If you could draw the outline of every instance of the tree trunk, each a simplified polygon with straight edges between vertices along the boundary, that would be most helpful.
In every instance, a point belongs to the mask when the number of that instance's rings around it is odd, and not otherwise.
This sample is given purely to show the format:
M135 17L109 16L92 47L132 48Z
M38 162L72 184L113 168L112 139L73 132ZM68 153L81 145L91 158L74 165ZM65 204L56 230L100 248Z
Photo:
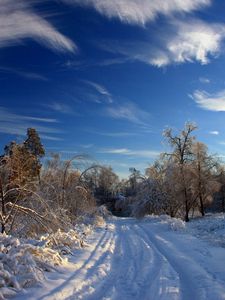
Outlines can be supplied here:
M5 225L4 221L5 213L5 205L3 189L1 177L0 180L0 190L1 206L2 221L1 224L1 233L4 233L5 231Z
M225 188L223 185L222 188L222 198L221 207L223 214L225 211Z
M189 213L188 202L188 198L186 186L184 174L183 165L181 167L182 180L184 189L184 194L185 210L185 216L184 218L185 222L189 222Z
M5 233L5 225L2 221L1 226L1 232L2 234Z
M222 211L224 214L225 210L225 199L223 195L222 202Z
M187 206L187 201L185 201L185 220L184 218L185 222L189 222L189 212Z
M187 191L185 186L184 190L185 204L185 222L189 222L189 213L188 202Z
M204 206L202 197L201 192L199 196L200 204L200 212L203 217L205 214L204 210Z

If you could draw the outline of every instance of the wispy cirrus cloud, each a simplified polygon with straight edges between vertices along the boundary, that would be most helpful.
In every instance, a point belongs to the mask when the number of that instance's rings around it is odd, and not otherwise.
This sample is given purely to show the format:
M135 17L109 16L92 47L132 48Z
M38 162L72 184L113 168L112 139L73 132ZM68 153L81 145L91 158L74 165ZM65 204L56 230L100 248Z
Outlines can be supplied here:
M66 3L88 7L92 7L102 14L109 18L118 18L121 22L143 26L150 21L154 21L160 15L164 15L168 18L158 27L148 25L147 30L146 39L129 41L124 40L114 41L97 41L96 45L106 50L120 55L120 57L114 59L114 63L124 63L137 60L157 67L164 67L173 64L180 64L190 62L198 62L202 64L206 64L210 62L210 58L215 58L221 53L222 43L225 37L225 24L221 23L217 24L205 22L195 18L189 18L183 15L210 6L212 0L151 0L153 1L145 0L84 0L61 0Z
M122 22L130 24L134 24L142 26L150 21L154 21L159 15L163 15L170 16L176 13L189 13L193 11L210 5L211 0L151 0L152 1L146 0L106 0L62 0L63 2L71 4L84 6L88 7L92 7L96 10L101 14L109 18L117 18Z
M47 47L54 51L64 51L73 52L77 51L77 47L74 42L62 34L49 22L45 19L32 8L32 4L34 4L34 1L18 0L17 1L11 0L0 0L0 48L17 44L26 39L32 39L46 47Z
M219 131L210 131L209 134L214 135L219 135Z
M55 111L58 112L66 114L69 114L74 113L74 112L71 106L68 105L64 103L60 102L54 102L50 103L46 105L43 105L50 109Z
M114 119L119 119L128 121L135 124L146 126L148 123L150 118L150 114L140 108L135 104L131 102L121 104L117 104L113 106L108 106L104 111L104 113Z
M89 149L94 147L94 144L83 144L79 146L83 148L85 149Z
M38 73L27 71L15 69L7 67L4 67L0 66L0 73L9 74L14 74L20 77L22 77L31 80L35 80L48 81L48 78Z
M159 151L151 150L133 150L126 148L111 148L107 149L102 149L98 151L98 153L107 154L115 154L128 156L132 156L146 158L155 158L160 155L160 153Z
M84 83L93 89L94 89L95 92L98 92L96 93L102 97L100 98L98 97L100 104L103 101L107 103L113 103L113 99L111 93L102 85L98 83L92 81L86 80L82 80L83 84ZM91 95L90 92L89 95Z
M5 107L1 107L0 105L0 122L5 122L22 121L34 121L48 123L56 123L57 121L56 119L52 118L45 118L37 117L22 115L11 112L7 109Z
M225 111L225 90L220 91L215 93L209 93L203 90L196 90L190 97L194 100L199 107L206 110L216 111L217 112L221 111Z
M62 132L58 129L52 126L52 124L58 123L56 119L38 117L22 115L17 113L12 112L7 109L3 107L0 107L0 132L2 133L16 135L23 136L26 134L27 128L32 127L36 129L40 134L42 138L50 140L60 140L62 139L56 136L52 136L51 134L57 134Z
M209 84L211 81L209 78L205 77L200 77L199 80L200 82L205 84Z
M129 132L125 131L113 132L106 132L95 130L87 130L87 132L102 136L111 137L116 137L114 138L121 137L127 137L139 135L137 132Z
M144 40L126 41L127 40L110 41L106 41L99 42L98 46L104 50L112 53L122 55L131 61L139 61L161 68L173 64L180 64L188 62L198 62L202 64L206 64L210 62L210 58L216 58L221 52L222 44L225 38L225 24L211 24L195 19L189 19L179 20L171 19L159 28L149 28L149 33Z
M52 136L44 134L40 134L40 137L43 139L51 141L63 141L63 138L54 136Z
M97 60L88 59L79 61L75 60L67 60L62 66L69 69L80 70L81 70L93 67L108 67L108 66L124 64L125 63L130 62L130 58L122 56L123 57L106 58L105 60L104 58Z

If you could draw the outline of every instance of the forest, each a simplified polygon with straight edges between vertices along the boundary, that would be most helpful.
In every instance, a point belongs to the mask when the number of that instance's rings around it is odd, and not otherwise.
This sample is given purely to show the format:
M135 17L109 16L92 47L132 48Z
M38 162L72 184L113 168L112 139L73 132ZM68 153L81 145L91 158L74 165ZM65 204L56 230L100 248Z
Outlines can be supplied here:
M61 159L58 154L52 154L50 159L44 159L45 151L37 131L33 128L27 128L27 138L21 143L12 142L4 147L4 152L0 159L0 185L1 211L0 216L1 232L18 236L35 236L40 233L47 232L53 232L59 229L65 230L89 217L94 219L98 213L98 208L104 205L111 213L121 216L131 216L139 218L149 214L166 214L172 217L178 217L188 222L192 216L204 216L206 211L225 212L225 170L223 162L215 155L210 154L205 144L197 140L195 134L197 127L194 123L186 123L181 131L177 131L167 128L163 133L163 137L168 145L169 153L162 153L158 159L146 168L145 174L141 174L137 169L131 166L129 178L120 180L111 167L93 163L92 159L86 155L77 155L66 161Z

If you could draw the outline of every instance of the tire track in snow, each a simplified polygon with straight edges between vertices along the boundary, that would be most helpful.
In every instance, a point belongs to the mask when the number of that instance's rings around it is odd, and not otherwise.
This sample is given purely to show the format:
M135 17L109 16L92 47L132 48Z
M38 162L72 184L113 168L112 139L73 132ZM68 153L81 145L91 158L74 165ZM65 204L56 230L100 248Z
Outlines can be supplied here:
M176 285L173 280L180 282L174 270L170 267L168 272L168 267L167 262L164 257L155 249L149 245L148 237L134 222L128 223L123 220L117 220L116 238L117 240L108 277L105 277L96 287L92 294L87 297L81 298L86 300L107 299L124 299L122 300L139 299L147 300L154 299L178 299L179 293L175 293ZM167 284L164 282L166 278ZM170 284L172 280L173 285Z
M145 232L148 237L151 244L159 252L178 274L180 279L181 291L181 300L221 300L225 299L225 289L222 285L215 281L213 277L195 261L193 260L184 253L179 251L170 241L160 236L160 231L156 230L154 232L154 225L149 224L149 230L147 230L146 225L140 225L139 227Z
M101 282L97 285L95 290L92 294L87 297L81 298L87 300L106 299L133 299L131 288L136 271L135 265L135 260L130 260L132 256L131 247L130 243L128 240L128 235L129 227L122 222L118 222L123 224L116 224L116 245L113 257L112 255L111 267L107 277ZM130 283L130 287L128 290L128 281ZM127 258L129 258L130 263L127 263Z
M143 274L143 272L146 268L146 271L142 277L135 280L142 281L143 287L142 292L139 299L153 299L151 300L160 299L171 299L175 300L180 299L179 288L179 278L176 272L167 262L165 258L154 246L150 241L148 237L141 227L138 224L134 225L134 230L136 234L139 238L141 242L145 249L143 256L144 257L145 253L149 251L151 254L151 260L148 261L147 258L143 259L143 265L140 269L139 274Z
M75 286L80 283L79 282L79 276L89 267L96 261L98 260L98 257L101 252L101 250L99 250L109 239L108 235L111 233L107 230L104 230L103 234L100 237L93 246L93 250L92 250L87 258L78 269L75 270L70 277L66 279L63 283L52 290L47 294L43 295L36 300L53 300L57 299L63 300L68 298L69 299L77 299L72 296L71 298L67 296L69 295L73 295L74 291L74 287L72 290L71 286Z
M99 280L104 280L104 278L107 274L109 267L110 258L112 254L112 248L115 242L115 232L109 231L107 229L106 234L104 240L102 240L97 252L95 254L94 258L91 263L90 266L88 266L83 270L78 279L76 283L77 287L74 288L74 294L75 296L76 294L76 299L83 299L86 293L90 293ZM74 296L71 298L72 299L74 299Z
M98 283L98 281L104 281L107 274L109 272L110 266L111 257L113 252L115 241L115 234L116 233L108 231L105 238L98 249L100 249L98 258L94 260L94 261L90 266L85 269L78 279L75 283L79 286L74 288L73 296L65 299L68 299L66 300L73 299L84 299L87 293L89 295L94 288Z

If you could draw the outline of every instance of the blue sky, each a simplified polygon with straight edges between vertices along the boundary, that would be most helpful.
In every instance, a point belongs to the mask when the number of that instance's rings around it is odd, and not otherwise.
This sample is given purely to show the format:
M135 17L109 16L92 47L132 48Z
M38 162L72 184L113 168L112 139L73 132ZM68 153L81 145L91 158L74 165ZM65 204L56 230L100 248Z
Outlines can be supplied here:
M60 152L65 160L77 153L87 153L103 164L110 165L122 177L127 175L129 167L135 167L143 171L165 147L161 133L165 127L182 128L185 121L195 121L198 125L197 138L209 146L210 151L223 157L225 153L225 124L224 120L225 104L225 57L224 53L225 39L225 2L212 0L51 0L17 1L12 0L0 0L0 125L1 147L12 140L22 141L27 127L35 127L39 132L47 152Z

